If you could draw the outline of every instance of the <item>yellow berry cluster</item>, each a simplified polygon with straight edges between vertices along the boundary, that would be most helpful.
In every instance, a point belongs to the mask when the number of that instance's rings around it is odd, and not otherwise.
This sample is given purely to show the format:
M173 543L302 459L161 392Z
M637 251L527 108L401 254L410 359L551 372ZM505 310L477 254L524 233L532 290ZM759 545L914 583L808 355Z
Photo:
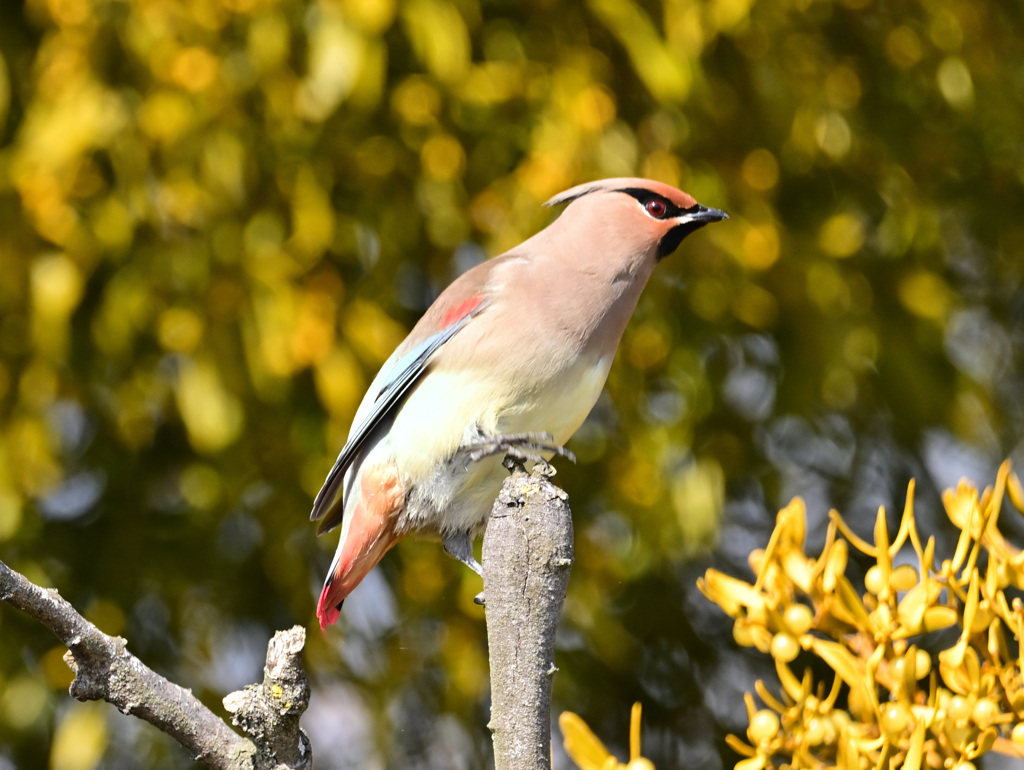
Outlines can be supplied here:
M780 512L768 545L749 557L756 578L753 584L710 569L698 584L702 592L734 618L734 640L773 656L782 689L778 698L759 680L754 687L764 707L758 709L752 694L745 696L749 719L746 740L730 735L727 742L743 756L736 769L835 767L851 770L886 768L974 770L973 760L991 750L1024 758L1024 686L1022 682L1024 601L1005 592L1024 588L1024 553L1002 537L997 525L1004 497L1024 514L1024 491L1008 460L1000 467L995 484L982 493L965 481L943 495L944 510L961 533L953 557L936 563L934 537L922 543L915 524L912 481L898 531L891 537L884 509L878 511L873 544L860 539L833 510L823 551L817 558L804 553L805 507L798 498ZM836 673L832 682L815 682L809 669L799 678L789 666L803 650L817 656ZM861 595L845 575L850 546L875 560L865 575L865 592ZM931 633L956 626L960 632L955 643L932 656L923 647L936 651L942 644Z

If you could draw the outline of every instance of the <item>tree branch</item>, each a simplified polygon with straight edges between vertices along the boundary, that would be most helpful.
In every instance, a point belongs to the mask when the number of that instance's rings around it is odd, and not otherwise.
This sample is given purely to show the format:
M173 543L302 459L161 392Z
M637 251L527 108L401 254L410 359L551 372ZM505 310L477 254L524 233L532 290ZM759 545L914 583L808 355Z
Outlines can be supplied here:
M224 698L224 706L232 715L232 722L241 728L255 743L257 754L256 768L288 768L292 770L309 770L312 766L312 750L308 738L299 727L299 719L309 705L310 689L300 660L305 641L305 629L299 625L285 631L278 631L269 644L264 681L260 684L250 685Z
M277 770L282 768L308 770L312 765L308 738L298 730L298 719L308 703L309 691L300 657L306 634L300 626L277 634L270 644L264 682L227 697L225 704L252 740L237 734L190 692L154 672L128 651L124 638L108 636L83 617L53 589L43 589L0 561L0 599L35 618L70 649L64 659L75 674L69 693L78 700L105 700L123 712L146 720L178 741L195 759L217 770Z
M191 693L154 672L128 651L125 639L104 634L52 589L42 589L0 561L0 600L24 611L53 632L70 649L65 658L75 675L69 693L79 700L105 700L125 713L144 719L179 742L196 759L217 770L309 770L312 766L312 751L307 737L299 728L299 718L308 705L310 690L300 661L306 633L301 626L277 633L269 645L264 681L227 696L223 704L248 737L240 736ZM483 545L483 570L492 691L491 724L495 754L495 770L550 770L550 708L555 634L565 596L573 555L573 528L566 496L539 470L528 476L520 465L505 483L494 505Z
M573 533L571 515L565 494L537 469L529 476L521 467L505 482L493 508L483 542L483 573L486 602L485 608L491 676L492 698L490 726L495 753L495 770L548 770L550 766L551 717L550 710L555 635L567 587L573 556Z

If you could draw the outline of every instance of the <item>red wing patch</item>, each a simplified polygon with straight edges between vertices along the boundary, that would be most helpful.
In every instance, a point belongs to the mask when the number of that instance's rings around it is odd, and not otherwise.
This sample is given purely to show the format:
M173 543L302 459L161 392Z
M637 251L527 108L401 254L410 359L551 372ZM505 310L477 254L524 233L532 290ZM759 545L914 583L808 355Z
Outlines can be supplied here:
M483 300L483 295L478 295L472 297L453 307L446 313L442 319L439 329L445 329L475 310Z

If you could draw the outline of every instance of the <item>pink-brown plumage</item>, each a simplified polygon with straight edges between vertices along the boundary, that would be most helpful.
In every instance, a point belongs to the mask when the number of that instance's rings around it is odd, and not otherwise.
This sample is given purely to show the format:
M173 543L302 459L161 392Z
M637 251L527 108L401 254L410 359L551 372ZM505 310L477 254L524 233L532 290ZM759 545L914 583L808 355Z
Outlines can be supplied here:
M322 519L320 530L343 524L340 542L317 608L322 626L335 621L342 600L396 540L409 533L441 535L447 551L477 570L471 540L484 525L503 473L499 456L468 463L470 448L484 438L509 434L548 432L556 444L564 444L582 423L600 393L623 332L643 288L659 260L672 251L687 233L727 215L698 205L689 195L662 183L636 178L604 180L576 187L553 198L548 205L569 203L562 215L549 226L515 248L464 273L437 298L378 374L359 408L348 441L314 505L312 519Z

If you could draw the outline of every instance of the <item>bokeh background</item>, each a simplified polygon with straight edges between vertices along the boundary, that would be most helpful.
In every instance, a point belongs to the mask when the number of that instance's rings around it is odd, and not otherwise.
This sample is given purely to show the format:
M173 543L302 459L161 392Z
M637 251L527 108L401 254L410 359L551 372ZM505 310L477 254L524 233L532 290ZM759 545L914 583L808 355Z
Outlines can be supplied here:
M661 768L731 767L723 735L745 729L741 695L772 663L733 644L729 620L695 591L694 580L710 564L741 576L749 551L766 543L776 509L797 494L808 501L810 541L821 542L830 505L868 532L879 504L898 514L910 476L918 478L918 522L948 549L937 492L965 475L984 485L1006 455L1024 466L1024 4L991 0L521 0L6 0L0 13L0 558L42 584L55 587L108 633L125 635L138 656L218 709L221 696L258 678L271 632L300 622L310 629L307 660L315 691L305 720L320 768L485 768L490 763L486 642L476 578L431 543L403 542L349 599L338 628L319 633L313 604L337 537L316 538L306 516L371 376L438 292L460 271L519 242L556 216L539 204L566 187L595 178L637 174L676 184L733 218L697 233L659 267L626 334L605 395L572 444L580 463L559 468L576 517L577 558L559 640L556 710L574 709L623 757L631 702L644 702L644 752ZM63 649L35 623L0 605L0 768L187 768L193 763L170 739L106 706L69 699Z

